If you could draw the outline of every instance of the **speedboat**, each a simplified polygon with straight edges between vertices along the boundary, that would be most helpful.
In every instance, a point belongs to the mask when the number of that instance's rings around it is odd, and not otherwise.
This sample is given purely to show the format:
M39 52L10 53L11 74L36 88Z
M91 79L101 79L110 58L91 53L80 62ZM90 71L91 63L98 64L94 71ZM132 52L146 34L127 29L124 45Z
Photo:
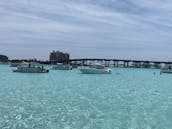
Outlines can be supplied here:
M50 69L55 70L72 70L72 66L68 64L57 63L56 65L55 65Z
M30 73L48 73L49 71L49 70L44 68L44 66L37 63L38 64L33 63L29 63L27 64L22 64L18 66L16 67L18 68L13 69L13 72Z
M172 69L170 68L163 68L162 70L161 68L160 74L165 73L172 74Z
M97 64L94 64L88 67L81 67L78 69L82 72L80 73L87 74L111 74L111 69L105 68L106 67L100 64L96 63Z

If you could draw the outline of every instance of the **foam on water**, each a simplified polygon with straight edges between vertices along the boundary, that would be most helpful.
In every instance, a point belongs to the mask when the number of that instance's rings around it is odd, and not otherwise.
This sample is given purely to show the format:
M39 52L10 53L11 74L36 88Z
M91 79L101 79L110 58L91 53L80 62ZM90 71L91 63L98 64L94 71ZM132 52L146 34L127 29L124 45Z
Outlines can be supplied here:
M8 65L0 65L0 129L171 129L172 125L172 75L162 74L164 75L159 75L159 69L139 69L113 68L113 73L110 75L89 75L81 74L77 69L70 71L51 71L47 74L13 73L11 69ZM155 71L157 75L153 75Z

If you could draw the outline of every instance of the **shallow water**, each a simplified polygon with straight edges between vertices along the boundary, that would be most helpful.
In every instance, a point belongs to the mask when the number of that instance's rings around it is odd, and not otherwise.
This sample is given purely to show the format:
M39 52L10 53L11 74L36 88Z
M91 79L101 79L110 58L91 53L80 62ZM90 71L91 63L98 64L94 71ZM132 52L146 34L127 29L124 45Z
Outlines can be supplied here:
M168 74L159 75L160 70L156 69L113 68L113 73L110 75L88 75L82 74L76 69L69 71L49 71L51 72L46 74L18 73L13 73L11 69L8 65L0 65L0 129L172 129L172 75ZM51 68L48 65L47 68Z

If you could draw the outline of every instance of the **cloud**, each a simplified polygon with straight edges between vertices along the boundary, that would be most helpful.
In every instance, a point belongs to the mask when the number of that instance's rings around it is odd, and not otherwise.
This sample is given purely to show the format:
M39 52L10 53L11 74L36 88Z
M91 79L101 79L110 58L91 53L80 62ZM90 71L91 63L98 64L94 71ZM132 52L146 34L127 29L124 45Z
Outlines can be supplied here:
M172 5L170 0L165 0L165 2L161 0L154 1L152 0L98 0L52 0L48 1L44 0L20 0L16 1L10 0L0 0L0 14L1 18L0 23L0 50L5 53L6 53L12 58L15 56L16 50L29 51L28 48L33 50L35 52L25 55L23 52L22 56L39 58L44 59L48 59L47 53L52 50L63 50L71 53L72 58L93 57L100 57L100 55L109 58L129 58L127 57L139 58L138 51L145 51L141 53L144 58L148 59L152 59L151 54L155 56L154 58L158 60L168 60L171 54L172 54L170 50L172 47L171 41L172 25L172 19L171 15L172 9ZM162 59L159 55L164 53L165 50L167 56ZM39 50L40 55L35 55ZM4 50L9 50L9 52L4 52ZM77 53L81 52L81 54Z

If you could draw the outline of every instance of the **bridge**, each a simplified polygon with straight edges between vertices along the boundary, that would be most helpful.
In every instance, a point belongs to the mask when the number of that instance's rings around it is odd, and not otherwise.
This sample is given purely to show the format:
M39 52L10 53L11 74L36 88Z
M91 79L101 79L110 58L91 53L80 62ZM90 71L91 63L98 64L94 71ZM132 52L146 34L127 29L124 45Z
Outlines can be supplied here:
M91 58L84 58L82 59L70 59L68 63L75 65L80 65L87 66L96 62L104 65L108 67L108 66L121 67L130 67L143 68L141 67L146 68L162 68L160 67L167 65L165 64L172 65L172 62L159 61L155 61L141 60L130 60L114 59L107 59Z

